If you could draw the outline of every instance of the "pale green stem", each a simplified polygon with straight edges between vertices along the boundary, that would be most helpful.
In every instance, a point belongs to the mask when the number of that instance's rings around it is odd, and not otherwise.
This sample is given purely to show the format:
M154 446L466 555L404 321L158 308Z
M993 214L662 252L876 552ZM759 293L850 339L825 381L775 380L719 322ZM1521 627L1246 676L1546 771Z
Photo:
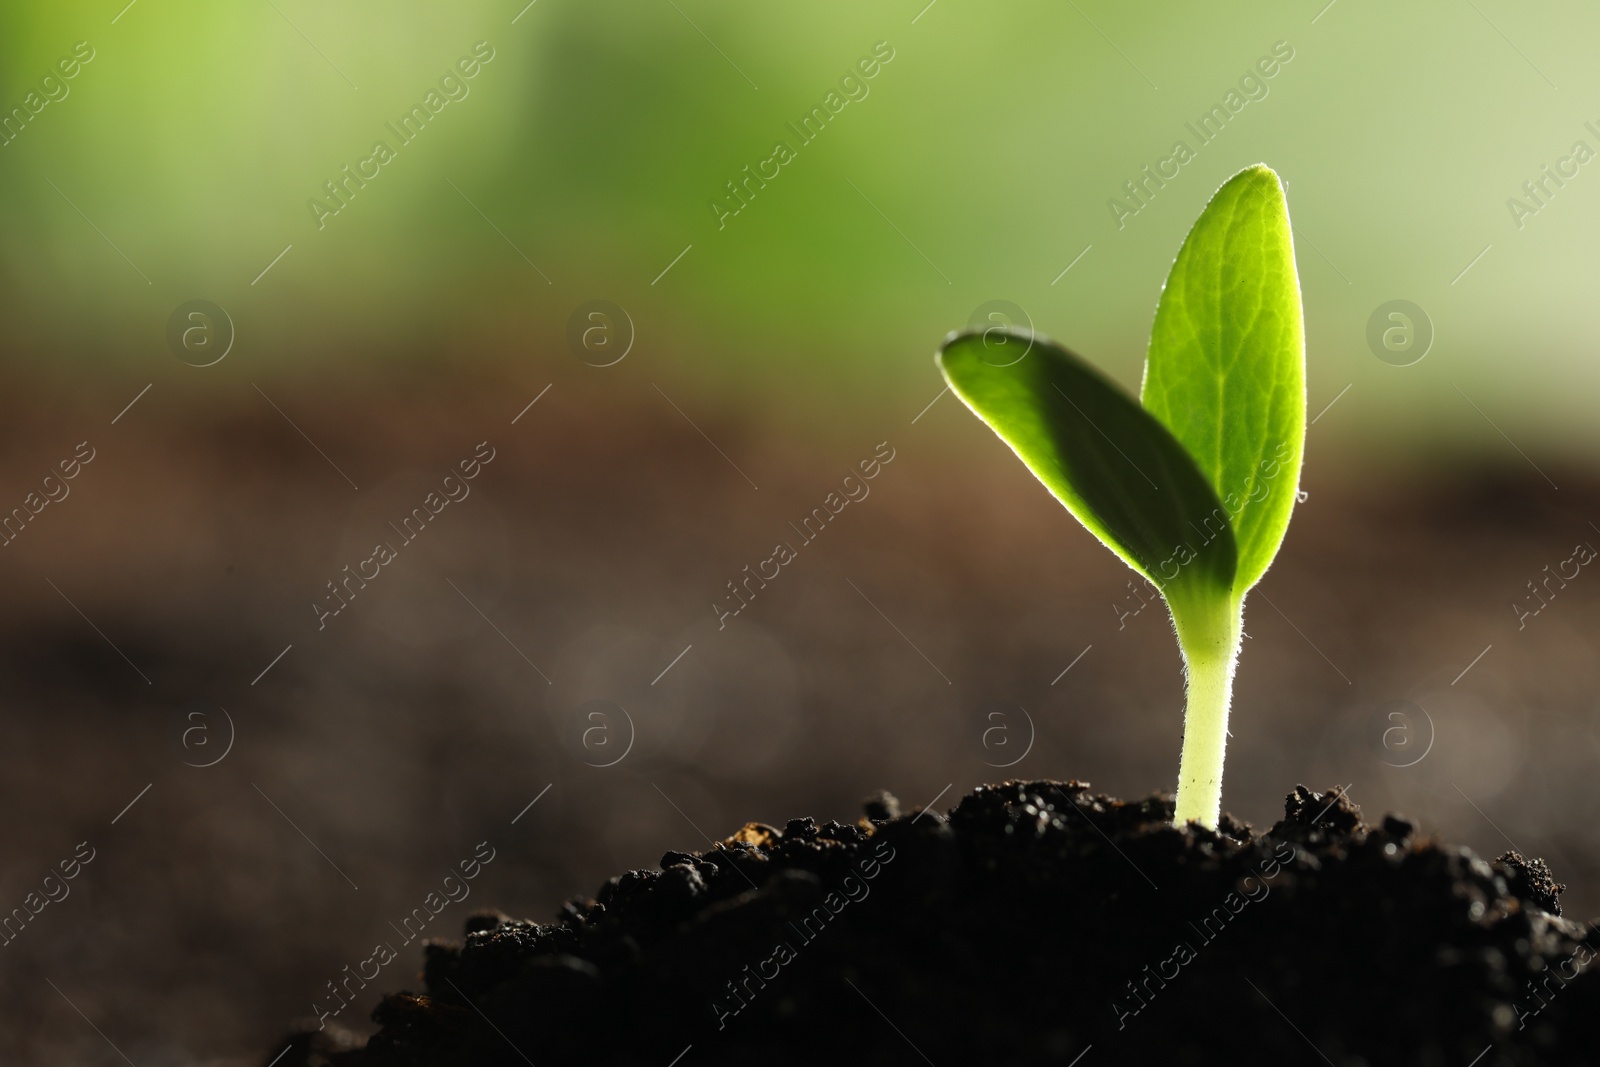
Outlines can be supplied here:
M1183 739L1174 821L1180 826L1192 820L1214 830L1220 817L1222 779L1234 674L1242 638L1242 602L1229 597L1225 602L1174 611L1174 619L1186 663L1187 689Z

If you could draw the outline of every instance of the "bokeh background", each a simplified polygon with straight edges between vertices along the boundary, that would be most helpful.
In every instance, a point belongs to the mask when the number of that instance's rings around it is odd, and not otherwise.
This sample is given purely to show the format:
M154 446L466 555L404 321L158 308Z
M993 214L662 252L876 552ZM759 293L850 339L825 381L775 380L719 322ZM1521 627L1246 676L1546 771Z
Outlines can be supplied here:
M918 806L1006 776L1077 777L1129 798L1172 786L1177 769L1182 679L1168 621L993 437L942 390L930 356L940 338L998 299L1136 388L1158 289L1188 225L1227 175L1264 160L1287 180L1306 306L1311 426L1301 505L1278 563L1249 603L1224 806L1262 827L1296 783L1345 788L1372 816L1400 809L1431 833L1491 855L1514 847L1550 860L1580 918L1600 914L1598 577L1531 588L1600 536L1594 301L1600 209L1600 80L1589 55L1600 17L1580 3L1007 4L935 0L758 7L711 0L389 2L65 0L0 7L0 346L0 507L39 510L1 552L0 910L21 907L83 842L95 858L0 950L0 1056L10 1063L260 1064L290 1026L336 1003L327 993L486 840L495 857L425 933L450 938L478 905L544 920L612 875L764 819L849 818L881 787ZM894 456L854 502L725 628L712 606L876 449ZM314 603L485 440L495 458L321 629ZM336 1020L360 1031L379 992L416 986L415 941ZM1183 140L1194 156L1140 204L1123 191ZM395 156L337 204L324 189L383 140ZM727 189L783 141L794 157L738 204ZM410 144L388 130L433 90L443 102ZM1206 144L1187 129L1233 90L1242 105ZM809 143L790 129L833 93L838 111ZM94 455L69 483L44 479L74 452Z

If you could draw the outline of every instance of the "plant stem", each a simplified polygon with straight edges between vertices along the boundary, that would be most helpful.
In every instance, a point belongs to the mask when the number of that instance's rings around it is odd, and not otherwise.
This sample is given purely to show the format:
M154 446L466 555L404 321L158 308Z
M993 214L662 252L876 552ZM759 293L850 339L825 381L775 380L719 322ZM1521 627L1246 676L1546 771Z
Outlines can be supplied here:
M1220 817L1222 780L1233 679L1242 639L1242 601L1229 597L1225 602L1203 605L1197 610L1174 610L1174 619L1186 663L1187 689L1183 740L1174 821L1179 826L1192 820L1214 830Z

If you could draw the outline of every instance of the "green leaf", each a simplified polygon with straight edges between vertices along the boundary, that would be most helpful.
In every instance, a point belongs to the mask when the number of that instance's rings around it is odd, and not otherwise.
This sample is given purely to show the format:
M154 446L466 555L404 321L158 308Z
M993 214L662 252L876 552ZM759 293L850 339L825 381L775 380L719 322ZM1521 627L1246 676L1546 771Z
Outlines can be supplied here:
M1170 602L1200 605L1227 598L1235 573L1235 545L1223 511L1207 480L1178 441L1127 394L1075 354L1036 334L988 329L952 335L939 352L939 366L955 394L1008 444L1061 503L1108 547L1157 586Z
M1161 295L1152 332L1142 396L1144 407L1184 445L1231 518L1238 554L1233 590L1239 598L1262 577L1282 542L1295 501L1304 446L1306 401L1304 343L1300 293L1286 202L1277 174L1262 164L1237 173L1216 193L1184 241Z

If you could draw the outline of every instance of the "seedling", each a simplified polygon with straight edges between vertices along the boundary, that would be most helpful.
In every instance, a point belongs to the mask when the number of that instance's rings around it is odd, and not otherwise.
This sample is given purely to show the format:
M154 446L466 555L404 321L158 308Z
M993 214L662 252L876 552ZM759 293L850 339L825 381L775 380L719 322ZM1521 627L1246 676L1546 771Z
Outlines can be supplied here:
M955 395L1004 440L1042 483L1093 535L1158 588L1169 607L1186 668L1187 696L1175 820L1217 826L1233 678L1241 641L1244 598L1268 568L1281 545L1297 495L1306 424L1302 311L1284 190L1274 171L1261 164L1234 175L1215 194L1184 241L1157 304L1139 404L1086 361L1043 337L1014 330L973 330L952 336L939 351L938 364Z

